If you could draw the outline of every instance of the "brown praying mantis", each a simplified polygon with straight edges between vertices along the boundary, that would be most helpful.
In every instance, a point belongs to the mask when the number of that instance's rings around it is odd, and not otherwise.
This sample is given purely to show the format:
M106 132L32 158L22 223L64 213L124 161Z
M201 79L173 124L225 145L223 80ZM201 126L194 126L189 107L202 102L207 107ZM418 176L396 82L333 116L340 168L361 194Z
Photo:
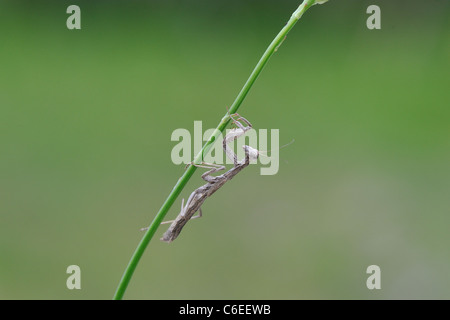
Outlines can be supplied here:
M228 147L228 143L243 135L252 128L251 122L237 114L233 114L229 116L237 127L233 129L223 138L223 148L226 154L234 163L233 168L218 176L212 176L213 173L223 170L225 170L225 166L205 163L199 164L191 164L198 167L210 169L201 176L207 183L191 193L185 205L183 198L180 212L175 220L161 223L171 223L170 227L163 235L161 240L169 243L177 238L184 227L190 219L201 217L202 213L201 207L207 198L211 196L227 182L239 173L239 172L250 164L250 160L256 160L259 155L259 151L247 145L242 146L246 155L243 160L239 161L236 154ZM196 212L200 212L197 216L193 216ZM141 230L146 230L146 227Z

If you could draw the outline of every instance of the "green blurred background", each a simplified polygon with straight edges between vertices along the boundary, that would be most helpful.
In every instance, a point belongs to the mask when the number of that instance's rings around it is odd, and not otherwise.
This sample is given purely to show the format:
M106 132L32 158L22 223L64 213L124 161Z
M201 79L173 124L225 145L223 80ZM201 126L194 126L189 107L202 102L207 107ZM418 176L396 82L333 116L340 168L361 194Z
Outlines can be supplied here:
M266 67L239 111L258 128L279 129L281 145L295 138L296 142L281 151L280 170L276 176L261 176L257 165L243 172L203 205L204 217L189 224L177 240L169 245L158 240L166 226L160 229L144 254L124 297L130 299L371 299L450 298L450 96L449 92L450 50L450 1L380 1L332 0L307 12ZM193 120L203 120L203 129L215 127L241 88L262 53L301 1L39 1L1 1L0 11L0 299L111 299L132 253L143 235L138 228L148 225L185 168L171 163L171 132L177 128L193 129ZM66 8L71 4L80 5L82 30L66 29ZM72 264L81 266L81 290L66 289L66 267ZM373 263L381 267L381 290L366 289L366 268ZM382 30L368 30L366 8L373 3L381 7ZM203 182L198 171L181 195L186 197ZM180 197L165 219L175 217L179 213Z

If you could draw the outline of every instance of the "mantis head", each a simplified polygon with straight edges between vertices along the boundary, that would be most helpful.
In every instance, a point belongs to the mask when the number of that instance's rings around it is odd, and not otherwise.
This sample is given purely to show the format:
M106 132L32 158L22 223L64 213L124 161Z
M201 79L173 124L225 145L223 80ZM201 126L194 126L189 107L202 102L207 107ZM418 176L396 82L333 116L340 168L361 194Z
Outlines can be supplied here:
M259 155L259 151L258 150L246 145L244 145L243 148L246 154L248 154L248 155L251 160L255 160L257 159Z

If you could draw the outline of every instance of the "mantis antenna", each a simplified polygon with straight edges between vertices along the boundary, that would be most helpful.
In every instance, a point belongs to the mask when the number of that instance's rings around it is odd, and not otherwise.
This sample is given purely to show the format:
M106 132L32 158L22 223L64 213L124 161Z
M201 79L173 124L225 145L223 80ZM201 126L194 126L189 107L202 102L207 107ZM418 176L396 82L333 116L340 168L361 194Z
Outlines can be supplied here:
M292 140L292 141L278 148L279 149L281 149L290 145L295 142L295 139ZM267 157L267 153L272 151L273 149L266 151L259 151L260 156L261 154L261 152L263 156Z

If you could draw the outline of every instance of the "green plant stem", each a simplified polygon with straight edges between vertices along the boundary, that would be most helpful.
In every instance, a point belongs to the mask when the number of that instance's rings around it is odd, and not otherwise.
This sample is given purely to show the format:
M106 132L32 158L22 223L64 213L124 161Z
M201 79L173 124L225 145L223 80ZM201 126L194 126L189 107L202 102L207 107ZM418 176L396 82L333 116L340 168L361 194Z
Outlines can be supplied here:
M226 114L221 120L217 127L194 160L194 163L200 163L211 148L216 140L223 132L230 121L229 115L236 113L257 78L270 58L282 43L289 32L307 9L315 3L315 0L305 0L292 15L287 23L278 34L266 50L238 95ZM196 166L190 165L178 181L165 201L138 245L126 269L115 293L114 299L118 300L122 299L125 292L139 261L152 238L169 210L185 186L196 170Z

